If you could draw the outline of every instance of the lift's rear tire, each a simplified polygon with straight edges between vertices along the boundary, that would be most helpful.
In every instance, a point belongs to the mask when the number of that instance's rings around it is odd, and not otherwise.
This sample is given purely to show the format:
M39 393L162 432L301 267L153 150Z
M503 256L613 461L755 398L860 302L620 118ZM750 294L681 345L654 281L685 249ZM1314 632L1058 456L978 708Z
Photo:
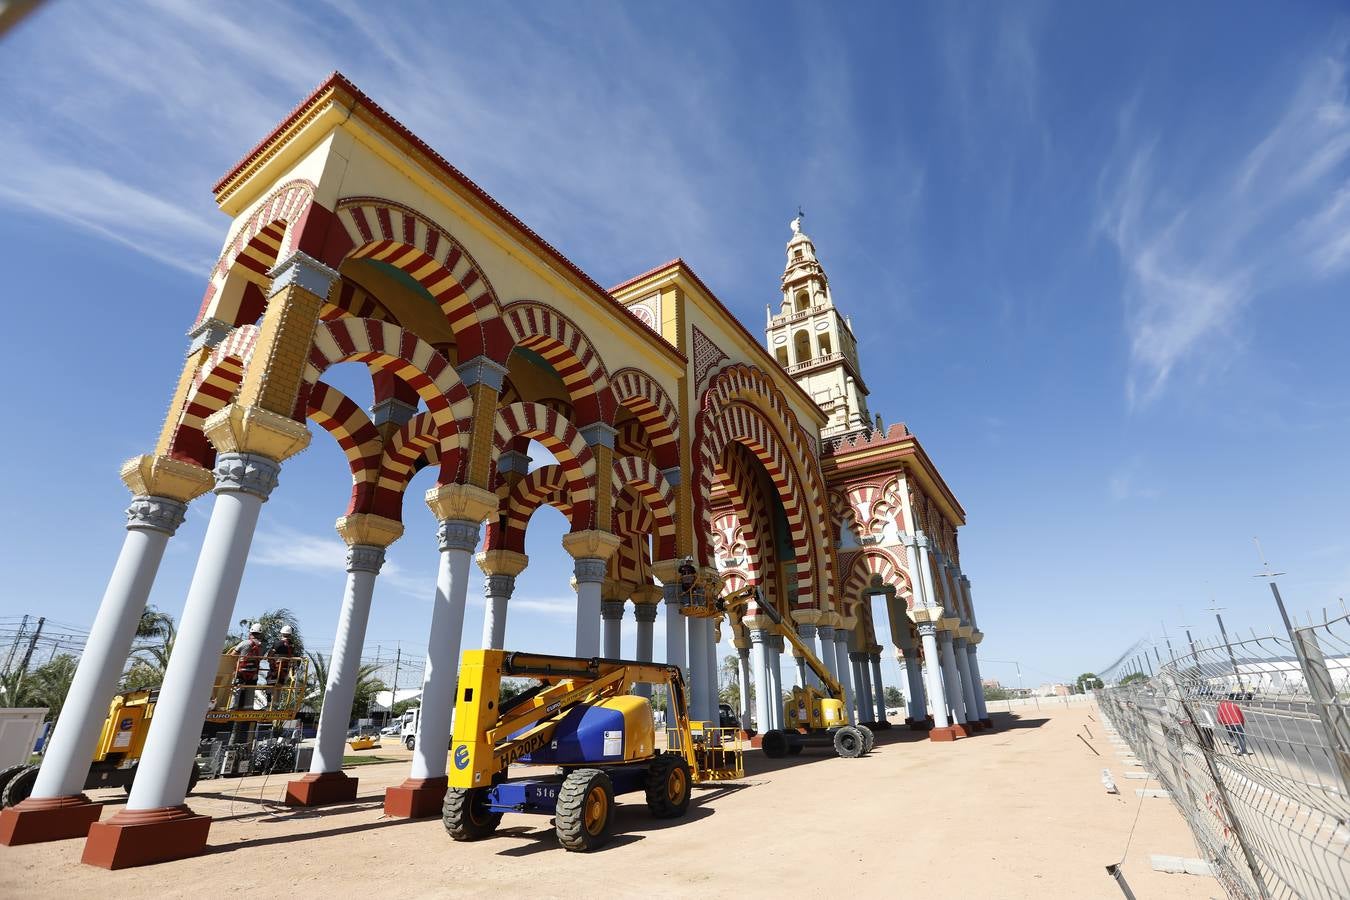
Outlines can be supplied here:
M612 783L608 775L599 769L577 769L567 775L559 791L555 815L555 830L560 843L566 850L583 852L596 849L606 843L610 835L614 809L614 795Z
M443 823L447 832L453 840L461 842L477 840L491 835L499 825L502 814L489 811L485 806L486 788L465 789L451 788L447 790L443 806Z
M683 816L686 812L691 798L691 774L687 762L681 757L669 754L664 754L654 759L648 769L645 788L647 804L652 815L657 818L674 818Z
M39 770L39 766L27 766L11 777L5 785L3 792L0 796L0 808L8 808L16 805L30 796L36 781Z
M805 745L799 739L794 741L790 740L787 752L791 755L797 755L801 753Z
M871 729L864 725L859 724L854 726L862 733L864 740L864 755L871 753L875 743L875 734Z
M5 788L10 780L28 767L25 763L8 767L0 771L0 796L2 796Z
M864 754L865 739L860 731L852 725L841 727L835 731L833 741L835 751L840 758L858 758Z
M761 741L761 749L766 757L775 759L784 757L789 751L788 740L783 732L775 729L765 732Z

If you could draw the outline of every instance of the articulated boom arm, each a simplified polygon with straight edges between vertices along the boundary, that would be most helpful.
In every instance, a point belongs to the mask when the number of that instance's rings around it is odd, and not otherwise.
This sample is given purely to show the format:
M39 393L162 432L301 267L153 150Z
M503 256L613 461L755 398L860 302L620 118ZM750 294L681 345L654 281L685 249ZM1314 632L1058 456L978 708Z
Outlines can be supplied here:
M573 707L626 693L634 682L666 684L669 698L668 722L679 732L680 746L692 768L695 762L682 676L678 666L635 661L565 657L494 650L473 650L463 653L455 718L450 787L483 787L501 779L512 762L549 744L561 717ZM507 676L538 679L541 685L502 704L500 696L501 679Z
M729 617L735 622L743 618L750 601L754 600L760 609L771 621L774 632L783 636L793 647L819 679L833 699L845 700L844 689L833 674L820 660L809 647L804 644L793 628L789 627L780 614L769 601L760 594L758 587L749 586L721 597Z

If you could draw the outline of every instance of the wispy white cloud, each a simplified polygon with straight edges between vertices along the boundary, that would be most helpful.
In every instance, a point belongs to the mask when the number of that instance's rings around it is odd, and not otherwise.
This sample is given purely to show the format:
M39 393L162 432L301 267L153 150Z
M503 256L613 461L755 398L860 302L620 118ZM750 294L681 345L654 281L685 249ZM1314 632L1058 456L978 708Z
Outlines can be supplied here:
M1185 366L1199 378L1221 369L1244 347L1243 314L1252 302L1276 299L1282 289L1331 274L1350 262L1350 109L1347 99L1347 47L1340 43L1307 66L1281 109L1283 113L1248 140L1217 147L1208 143L1198 155L1186 142L1136 134L1132 115L1123 114L1119 148L1103 176L1098 225L1119 252L1125 276L1124 306L1130 361L1126 384L1127 404L1136 409L1159 397Z
M345 572L347 545L335 536L314 535L285 525L269 525L259 530L252 545L250 560L254 564L304 573L336 574ZM434 583L409 572L393 560L386 559L379 576L378 584L386 585L400 593L416 598L431 600Z

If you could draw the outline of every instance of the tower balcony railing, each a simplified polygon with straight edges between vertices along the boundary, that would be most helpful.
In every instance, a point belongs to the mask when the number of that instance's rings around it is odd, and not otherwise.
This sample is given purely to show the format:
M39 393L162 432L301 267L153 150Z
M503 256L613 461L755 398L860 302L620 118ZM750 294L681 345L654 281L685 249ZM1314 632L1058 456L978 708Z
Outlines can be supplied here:
M836 362L843 361L844 357L843 353L839 352L834 352L788 366L786 371L790 374L795 374L816 367Z
M770 319L770 326L773 327L795 323L806 319L810 317L814 314L821 311L817 308L813 307L805 310L797 311L786 314L781 314Z

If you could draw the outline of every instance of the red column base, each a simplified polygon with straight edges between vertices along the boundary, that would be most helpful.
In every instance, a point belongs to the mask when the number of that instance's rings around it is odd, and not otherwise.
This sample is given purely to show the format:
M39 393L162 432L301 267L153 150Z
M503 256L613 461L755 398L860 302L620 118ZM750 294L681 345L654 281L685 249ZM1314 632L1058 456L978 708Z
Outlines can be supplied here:
M90 829L82 858L83 863L110 869L119 869L192 857L204 852L212 819L208 816L198 815L185 805L145 810L123 810L107 821L94 824Z
M408 778L403 784L386 789L384 808L386 815L403 818L423 818L441 815L448 782L446 775L437 778L421 779Z
M310 807L355 801L359 779L346 775L343 771L320 773L308 773L301 777L288 783L285 800L286 805L291 806Z
M98 821L102 810L102 804L92 802L83 794L52 798L27 798L15 806L0 811L0 845L10 846L86 837L91 826Z
M928 732L930 741L939 742L950 742L967 736L959 725L951 725L943 727L935 727Z
M970 736L972 732L969 728L966 723L953 723L949 726L957 736L962 738Z

